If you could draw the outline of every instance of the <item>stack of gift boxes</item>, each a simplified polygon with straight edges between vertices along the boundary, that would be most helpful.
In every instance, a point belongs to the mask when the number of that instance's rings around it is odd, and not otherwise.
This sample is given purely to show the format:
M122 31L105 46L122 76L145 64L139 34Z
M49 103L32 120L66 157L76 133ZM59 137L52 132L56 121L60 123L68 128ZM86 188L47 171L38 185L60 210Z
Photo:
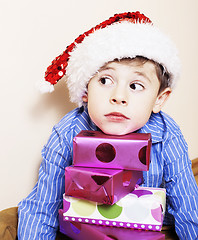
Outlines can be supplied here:
M111 136L98 131L89 131L83 130L73 139L73 165L65 168L65 193L63 197L63 209L59 210L60 231L73 239L99 239L116 239L121 240L130 237L138 239L164 239L164 235L158 232L161 230L165 208L165 189L140 187L139 185L143 182L143 171L149 171L151 144L151 135L142 133L134 133L122 136Z

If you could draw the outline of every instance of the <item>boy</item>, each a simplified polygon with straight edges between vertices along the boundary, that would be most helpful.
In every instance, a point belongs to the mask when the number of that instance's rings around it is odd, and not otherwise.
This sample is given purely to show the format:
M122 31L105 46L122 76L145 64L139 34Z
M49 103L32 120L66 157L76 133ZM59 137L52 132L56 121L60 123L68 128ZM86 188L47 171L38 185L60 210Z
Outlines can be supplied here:
M149 171L144 173L144 186L155 187L166 187L167 193L167 209L164 224L175 225L176 232L180 239L196 239L198 231L198 189L191 168L191 163L189 159L187 145L178 126L170 117L163 113L161 109L170 95L179 73L179 62L176 51L169 39L153 26L150 19L138 12L118 14L80 36L59 56L52 63L46 73L47 87L52 91L52 86L66 73L68 87L70 92L71 101L77 103L79 107L70 112L55 126L48 142L44 147L42 151L43 160L39 172L39 179L31 194L19 204L18 239L55 239L58 223L57 216L62 204L62 196L64 192L64 171L65 167L72 164L72 139L82 130L95 130L102 131L107 134L121 135L133 132L152 133L152 147L151 162Z

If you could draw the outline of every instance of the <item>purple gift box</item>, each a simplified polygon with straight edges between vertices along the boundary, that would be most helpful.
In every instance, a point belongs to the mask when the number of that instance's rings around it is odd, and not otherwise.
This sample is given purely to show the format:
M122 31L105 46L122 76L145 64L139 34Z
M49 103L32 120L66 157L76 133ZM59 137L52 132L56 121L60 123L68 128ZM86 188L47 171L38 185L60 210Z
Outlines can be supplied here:
M107 168L122 169L133 170L148 171L149 167L151 146L151 133L133 133L121 136L117 136L107 135L99 131L92 131L82 130L73 140L73 162L75 166L91 167L102 168Z
M95 225L85 224L87 223L74 222L64 221L63 218L63 210L59 209L59 228L60 232L75 240L85 240L89 239L102 240L110 240L114 239L119 240L133 239L134 240L163 240L165 239L165 235L159 232L150 231L138 230L123 228L112 227Z
M112 205L113 204L122 198L134 189L136 185L142 183L143 175L142 171L125 170L117 169L107 169L97 168L99 169L91 168L70 166L65 168L65 195L88 200L101 203L106 204Z
M135 188L136 189L121 199L113 205L107 205L81 199L70 197L63 195L63 213L65 221L73 221L83 223L87 223L97 225L104 225L108 226L138 229L160 231L163 223L163 217L165 212L166 194L166 190L163 188L159 188L139 187Z

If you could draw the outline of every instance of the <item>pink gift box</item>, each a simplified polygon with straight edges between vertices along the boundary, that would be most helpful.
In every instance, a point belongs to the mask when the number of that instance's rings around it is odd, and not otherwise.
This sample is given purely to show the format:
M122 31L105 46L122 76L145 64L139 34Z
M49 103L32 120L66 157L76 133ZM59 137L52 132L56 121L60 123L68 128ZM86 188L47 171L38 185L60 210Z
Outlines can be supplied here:
M149 167L150 158L151 142L151 133L133 133L121 136L117 136L107 135L99 131L91 131L83 130L74 138L73 143L73 162L75 166L91 167L102 168L109 168L122 169L133 170L148 171Z
M101 169L77 167L73 166L65 167L65 195L88 200L105 204L113 204L126 195L134 189L136 185L142 183L143 173L140 171L127 170L115 169Z
M160 231L163 223L163 217L165 212L166 194L166 190L162 188L137 187L136 189L121 199L113 205L106 205L95 202L79 199L70 197L63 195L63 213L65 221L73 221L82 223L86 223L98 225L102 225L118 227L148 230Z
M119 240L133 239L134 240L163 240L165 239L165 235L159 232L150 231L138 230L122 228L111 227L94 225L86 224L87 223L74 222L64 221L63 218L63 210L59 210L59 228L62 233L75 240L85 240L89 239L100 240L110 240L114 239Z

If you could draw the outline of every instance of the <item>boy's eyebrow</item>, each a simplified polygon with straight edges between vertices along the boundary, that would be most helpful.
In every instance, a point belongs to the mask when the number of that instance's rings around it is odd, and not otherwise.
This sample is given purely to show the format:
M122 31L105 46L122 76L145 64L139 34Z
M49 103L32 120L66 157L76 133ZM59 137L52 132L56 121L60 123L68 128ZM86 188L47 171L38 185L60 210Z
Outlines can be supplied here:
M99 70L98 72L105 70L110 70L108 69L115 70L115 68L107 66L102 66Z
M134 72L139 75L144 77L145 78L150 82L151 82L151 80L144 72L136 71Z

